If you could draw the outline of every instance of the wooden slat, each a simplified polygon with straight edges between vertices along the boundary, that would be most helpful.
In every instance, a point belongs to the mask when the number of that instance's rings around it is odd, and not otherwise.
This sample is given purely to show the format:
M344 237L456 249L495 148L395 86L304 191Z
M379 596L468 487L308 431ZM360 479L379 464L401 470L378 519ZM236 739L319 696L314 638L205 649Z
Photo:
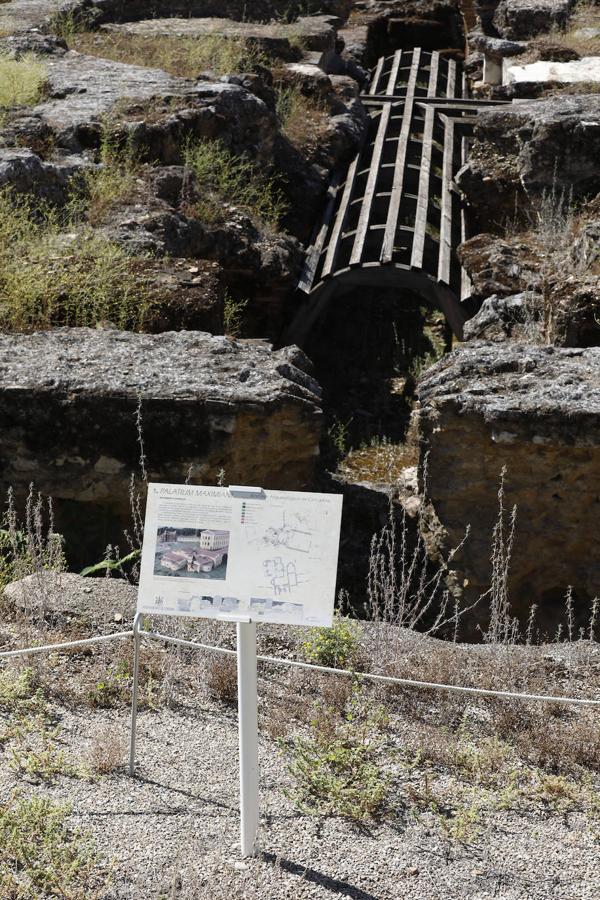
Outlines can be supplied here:
M326 277L333 271L338 253L338 248L339 239L345 223L354 186L356 177L356 173L359 163L361 155L359 154L350 165L338 211L329 241L329 245L321 274L322 278Z
M450 188L452 177L452 167L454 152L454 119L448 116L441 116L445 121L445 128L443 162L442 168L443 170L441 200L440 245L440 251L437 276L439 280L450 286L450 273L452 254L452 198Z
M388 131L388 127L392 106L388 104L383 108L373 149L370 169L356 232L356 235L350 259L350 265L356 265L361 262L366 237L370 222L372 205L380 172L381 159Z
M414 227L415 235L413 243L411 258L411 267L418 268L422 267L427 220L430 203L430 178L433 132L436 114L436 108L429 105L426 110L425 124L423 135L423 153L419 181L417 207Z
M410 133L416 85L420 60L420 48L415 48L407 87L407 91L404 109L404 116L398 146L392 193L381 255L380 259L382 263L390 263L393 257L395 237L399 214L404 180L404 169L406 157L408 137Z
M452 98L456 97L456 63L454 60L450 60L448 64L448 72L447 89L446 94L448 98Z
M402 55L402 51L398 50L394 55L391 71L386 91L385 90L386 96L394 96Z
M432 54L429 85L427 93L427 98L432 98L436 96L437 92L437 87L439 67L439 53L435 50Z
M317 235L307 253L306 260L298 286L301 291L309 292L312 288L319 263L322 255L333 216L341 176L340 169L334 175L327 193L327 200L323 216L322 224Z
M385 57L381 57L378 61L372 80L369 91L369 95L373 95L377 93L379 86L379 82L385 61Z

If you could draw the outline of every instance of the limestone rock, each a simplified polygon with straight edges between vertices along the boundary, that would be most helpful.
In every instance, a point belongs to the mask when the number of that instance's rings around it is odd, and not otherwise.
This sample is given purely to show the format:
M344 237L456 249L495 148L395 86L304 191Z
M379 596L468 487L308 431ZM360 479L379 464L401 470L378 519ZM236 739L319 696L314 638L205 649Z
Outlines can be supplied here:
M528 45L524 42L510 41L505 39L497 38L478 32L471 32L468 36L468 42L470 47L496 59L502 60L502 59L523 54L526 50Z
M510 214L509 207L514 205L514 191L524 187L527 192L540 195L545 191L565 192L576 199L595 195L600 189L600 95L562 95L539 101L531 101L484 110L478 115L474 129L475 137L471 160L455 179L474 208L481 213L481 220L500 223Z
M472 292L474 296L483 299L493 294L508 295L535 288L540 281L539 260L528 245L517 238L503 239L491 234L482 233L464 242L458 249L459 259L472 280Z
M103 26L103 30L141 37L156 36L192 39L216 36L232 39L243 40L269 54L286 59L297 59L301 55L298 48L323 52L333 49L335 40L334 18L326 16L299 17L289 24L273 22L268 24L263 24L244 21L241 22L226 18L148 18L141 21Z
M18 193L30 193L42 200L54 205L60 205L66 202L72 189L73 181L89 164L80 156L70 156L63 161L49 162L43 160L29 149L0 149L0 188L7 187Z
M29 121L33 120L51 132L56 147L76 152L98 145L106 116L114 115L118 103L118 120L127 120L133 144L154 160L168 164L181 162L181 145L188 137L220 139L235 152L247 152L259 158L270 157L277 128L274 112L257 96L239 85L219 82L194 82L172 76L158 69L149 69L84 55L71 51L61 56L52 56L47 59L49 94L44 102L22 114ZM156 115L148 116L150 108Z
M141 400L145 450L151 480L183 482L191 466L192 480L212 484L223 469L229 482L295 489L310 484L319 450L321 413L319 387L310 374L307 360L299 350L273 351L269 343L250 341L234 341L200 332L172 332L155 335L63 327L52 332L0 336L0 480L3 493L11 486L20 499L33 479L37 489L56 500L59 531L95 532L95 553L102 552L110 538L102 530L110 518L112 539L118 541L114 523L129 524L128 485L131 473L137 471L140 451L137 445L135 411Z
M70 14L76 23L81 23L88 27L115 22L127 22L169 16L186 18L195 17L226 17L237 21L265 23L284 16L298 18L306 9L305 0L254 0L250 3L246 0L150 0L68 0L7 0L0 11L0 27L7 31L22 31L34 27L51 28L58 14ZM322 13L344 18L348 15L353 0L320 0L319 7Z
M490 585L490 537L499 511L495 489L502 469L506 465L505 504L508 509L517 504L517 528L510 570L510 595L514 610L526 616L530 603L539 603L542 622L546 611L560 601L568 585L573 585L576 602L589 601L600 592L600 541L597 524L600 489L600 349L561 349L508 342L498 343L475 342L463 346L427 371L419 384L420 411L419 426L423 452L428 451L428 493L438 518L446 532L446 550L458 544L468 523L472 533L464 548L452 563L471 602Z
M505 83L509 85L515 83L535 84L539 83L556 84L588 84L600 82L600 57L593 56L585 57L571 61L547 61L548 57L545 53L544 60L524 65L510 65L506 67Z
M493 17L493 23L502 37L513 40L527 39L549 31L554 27L559 27L565 24L568 18L570 11L574 4L574 0L501 0Z
M479 339L495 341L505 340L510 338L518 340L532 336L537 332L536 324L532 319L532 299L528 293L521 293L510 296L502 296L494 295L485 299L478 313L465 323L464 330L464 340L470 340Z

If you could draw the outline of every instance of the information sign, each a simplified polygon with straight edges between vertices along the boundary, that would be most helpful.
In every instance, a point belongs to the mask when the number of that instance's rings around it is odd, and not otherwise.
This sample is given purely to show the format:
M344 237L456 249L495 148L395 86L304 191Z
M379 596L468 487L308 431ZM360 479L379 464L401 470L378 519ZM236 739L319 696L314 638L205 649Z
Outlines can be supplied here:
M153 483L149 484L137 611L148 614L237 619L245 617L252 621L327 626L332 625L341 521L342 495L268 490L243 487L226 488Z

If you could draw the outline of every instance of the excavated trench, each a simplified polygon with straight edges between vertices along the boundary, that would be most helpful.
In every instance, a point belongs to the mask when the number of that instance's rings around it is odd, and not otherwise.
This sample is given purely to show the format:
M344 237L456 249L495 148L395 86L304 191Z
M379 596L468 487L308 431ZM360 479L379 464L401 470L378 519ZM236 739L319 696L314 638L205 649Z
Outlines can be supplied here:
M253 248L218 239L215 252L222 254L227 288L234 302L250 298L239 337L298 342L312 361L316 378L323 388L324 438L321 445L322 463L317 485L340 488L339 475L330 476L348 451L388 442L399 448L395 458L408 464L414 451L404 448L413 403L415 381L420 371L452 346L452 331L461 332L462 274L452 253L465 232L457 200L448 187L452 173L464 158L463 124L470 114L460 64L465 39L461 13L454 2L407 3L397 15L393 3L380 2L374 12L345 0L320 0L316 3L264 0L248 4L242 0L154 3L118 0L82 0L69 6L69 22L95 28L174 19L214 16L242 23L293 22L313 12L332 16L339 43L302 52L310 65L321 63L339 78L333 112L345 118L343 128L364 129L362 141L347 138L341 151L334 139L326 157L318 146L307 161L281 134L269 137L267 117L256 129L252 150L258 159L271 157L287 179L298 236L307 241L308 227L319 217L332 166L337 192L328 218L329 242L317 251L310 279L302 275L302 290L293 294L289 268L299 245L263 241L262 256L247 263ZM41 489L58 498L58 526L66 533L72 567L91 562L107 543L118 543L116 523L122 523L127 503L124 491L118 511L106 504L96 483L109 476L97 470L77 475L77 461L66 460L74 472L58 485L53 469ZM169 169L182 163L177 144L185 127L212 136L228 110L222 94L197 122L189 117L160 131L159 116L167 116L170 85L164 78L165 108L135 105L129 118L145 117L135 134L158 154L166 176L160 183L161 196L168 197L177 178ZM385 518L386 497L361 488L355 502L349 499L342 554L342 585L362 585L367 567L369 539ZM150 227L128 219L117 234L130 247L154 248L166 216L162 207L152 212ZM99 133L84 124L63 133L64 152L88 152L98 144ZM354 244L336 246L335 230L340 239L345 231L343 201L353 160L361 161L349 200ZM245 82L252 95L272 103L269 81L261 72ZM186 233L186 251L176 255L193 258L187 269L195 274L205 245ZM359 475L348 470L341 489L352 492L356 481L377 482L367 463ZM369 115L366 129L357 111L355 79L373 65L374 73L360 85L362 105ZM159 477L179 480L186 447ZM293 487L308 483L300 463L281 461L281 472L299 473ZM232 426L212 415L205 420L221 442ZM328 296L315 317L305 306L316 288ZM249 145L245 120L231 138L232 149ZM136 458L135 440L123 440L122 469ZM250 456L260 422L244 422ZM150 418L148 446L160 455L162 450ZM89 498L82 504L73 486L83 476ZM371 279L377 260L389 252L380 271L396 276ZM424 131L433 142L427 166L423 166ZM115 461L105 456L100 461L116 484ZM330 249L338 268L329 275L322 270ZM231 464L227 476L232 482L250 477ZM398 248L393 238L400 220L400 233L411 240ZM277 455L279 439L273 430L271 454ZM65 86L63 102L67 113L71 87ZM354 282L347 271L367 273ZM80 522L94 522L84 535ZM169 417L163 402L158 418ZM213 454L217 470L220 450Z

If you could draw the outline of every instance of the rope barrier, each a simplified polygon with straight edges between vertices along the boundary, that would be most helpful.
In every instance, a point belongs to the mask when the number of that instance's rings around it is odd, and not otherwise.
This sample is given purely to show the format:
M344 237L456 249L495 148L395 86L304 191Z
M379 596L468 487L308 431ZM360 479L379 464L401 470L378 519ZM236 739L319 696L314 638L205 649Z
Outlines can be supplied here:
M397 684L410 687L501 698L506 698L584 706L600 706L600 700L538 694L529 694L453 685L380 675L372 673L358 673L351 670L322 666L294 660L257 655L257 660L266 663L293 667L330 674L355 677L379 682ZM141 630L140 635L193 649L203 649L213 652L237 656L235 650L203 644L163 635L156 632Z
M134 632L131 630L79 640L55 644L45 645L17 650L7 651L0 652L0 658L7 658L25 656L27 655L84 646L132 636Z
M340 676L348 676L376 682L393 684L427 690L435 690L473 695L570 705L600 707L600 701L588 698L576 698L553 695L521 693L422 681L412 679L361 672L318 665L300 661L260 655L256 655L258 661L273 665L286 666ZM85 646L133 636L133 630L129 630L86 639L9 651L0 651L0 659L8 658ZM140 636L191 649L198 649L230 656L237 656L237 651L230 649L174 637L151 631L140 630Z

